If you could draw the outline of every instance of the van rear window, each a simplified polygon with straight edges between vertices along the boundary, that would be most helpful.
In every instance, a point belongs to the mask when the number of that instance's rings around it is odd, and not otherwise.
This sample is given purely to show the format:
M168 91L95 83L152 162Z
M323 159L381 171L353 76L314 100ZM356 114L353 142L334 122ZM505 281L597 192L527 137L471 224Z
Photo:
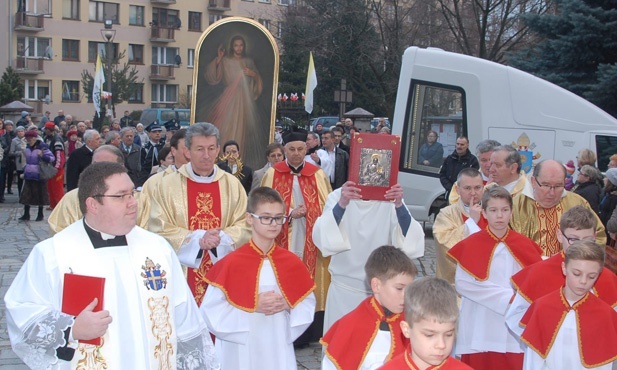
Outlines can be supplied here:
M608 170L609 159L612 155L617 154L617 136L601 135L596 135L595 139L598 164L598 169L603 172Z
M407 101L408 103L405 126L403 130L401 170L409 172L418 172L438 174L440 168L444 158L454 151L457 137L467 133L465 105L465 92L461 87L430 83L422 81L413 80Z

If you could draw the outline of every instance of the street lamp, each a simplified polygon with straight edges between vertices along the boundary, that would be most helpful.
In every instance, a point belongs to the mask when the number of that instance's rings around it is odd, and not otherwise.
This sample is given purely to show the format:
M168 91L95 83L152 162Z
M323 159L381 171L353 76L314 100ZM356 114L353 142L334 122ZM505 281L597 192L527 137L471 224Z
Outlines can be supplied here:
M112 67L111 67L113 59L113 50L112 46L116 34L116 30L112 29L113 21L109 19L104 21L104 29L101 29L101 34L105 42L105 64L108 70L108 76L106 77L107 83L107 89L110 95L112 91ZM112 115L112 104L113 94L108 100L108 110L107 115L110 116Z

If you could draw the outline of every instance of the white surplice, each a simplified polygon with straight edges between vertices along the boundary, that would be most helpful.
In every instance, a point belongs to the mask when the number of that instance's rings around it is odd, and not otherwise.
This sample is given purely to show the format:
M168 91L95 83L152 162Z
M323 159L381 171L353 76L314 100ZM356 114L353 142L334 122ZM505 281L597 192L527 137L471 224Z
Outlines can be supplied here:
M309 295L289 311L284 311L271 315L266 315L256 312L250 313L237 308L230 304L222 290L210 284L207 289L200 309L205 318L209 330L216 336L215 345L216 353L224 370L258 370L265 369L272 370L285 369L296 370L297 366L293 343L309 326L312 322L316 303L314 293ZM275 277L274 271L268 259L264 259L259 278L259 293L273 291L281 293Z
M491 262L488 279L484 281L479 281L457 265L455 276L455 284L457 292L462 296L458 331L455 351L456 355L478 353L487 351L501 353L523 353L521 345L517 338L509 331L505 321L505 315L514 291L510 281L511 276L522 269L516 261L504 244L500 242L495 249Z
M424 232L421 225L412 218L406 236L403 235L397 216L394 203L387 201L372 201L352 200L345 209L346 210L338 226L333 214L333 209L340 199L342 189L338 188L329 194L322 214L317 220L313 229L313 241L325 257L332 256L329 266L331 281L328 291L324 321L324 333L339 319L357 307L361 302L372 294L365 275L364 266L371 252L383 245L394 245L411 258L418 258L424 255Z
M64 331L74 325L74 317L61 312L64 274L71 273L105 278L104 300L103 309L108 310L113 320L102 339L103 344L98 350L108 369L152 369L166 363L170 369L190 369L196 365L205 369L218 368L212 343L173 249L164 239L136 226L126 236L128 245L94 249L83 224L83 220L79 220L54 236L36 245L13 282L5 297L8 329L13 349L28 366L35 369L74 369L79 361L93 351L94 346L79 345L70 335L69 347L77 348L71 362L57 359L56 349L65 345ZM142 275L148 258L167 281L154 289Z

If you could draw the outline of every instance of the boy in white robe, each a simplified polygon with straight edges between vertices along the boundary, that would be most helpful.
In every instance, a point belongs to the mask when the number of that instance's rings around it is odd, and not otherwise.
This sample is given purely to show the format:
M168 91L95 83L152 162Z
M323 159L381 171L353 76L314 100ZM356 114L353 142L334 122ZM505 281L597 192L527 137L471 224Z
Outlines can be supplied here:
M115 369L148 369L153 368L186 369L196 366L207 369L218 368L211 340L188 287L175 253L169 244L162 238L136 226L137 206L132 182L121 163L92 163L80 176L78 197L84 217L53 237L36 245L5 296L9 334L14 351L32 369L74 369L82 366ZM69 273L105 278L102 311L92 311L99 301L95 297L76 317L62 312L64 280ZM82 343L100 337L100 345ZM73 295L81 292L69 291Z
M245 222L252 228L252 240L217 262L206 275L208 285L201 308L209 329L216 337L216 352L221 361L221 367L226 370L274 369L297 369L293 343L312 323L316 302L314 294L315 284L303 262L293 253L276 245L274 241L287 219L283 200L276 190L266 187L260 187L250 191Z

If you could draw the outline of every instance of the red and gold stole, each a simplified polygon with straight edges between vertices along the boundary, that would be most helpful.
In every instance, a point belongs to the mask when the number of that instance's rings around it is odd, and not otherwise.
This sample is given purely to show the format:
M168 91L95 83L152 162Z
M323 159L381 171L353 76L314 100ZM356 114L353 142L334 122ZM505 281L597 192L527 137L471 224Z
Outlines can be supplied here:
M274 165L273 188L279 192L283 199L287 208L286 212L288 215L293 196L292 193L294 176L298 176L298 180L306 209L306 228L304 248L303 261L307 267L312 278L315 278L315 274L317 258L317 248L312 239L312 230L316 220L322 214L322 209L319 199L319 194L315 174L320 168L310 163L305 162L303 168L298 175L294 175L285 160ZM286 223L275 240L276 244L284 248L289 249L289 223Z
M503 242L511 254L517 262L523 268L541 260L541 256L542 252L538 245L530 239L510 229L509 228L503 238L499 238L489 231L489 227L483 230L471 235L457 244L448 251L448 255L458 262L461 268L471 275L477 280L485 282L488 278L494 252L499 243Z
M597 367L611 362L617 359L617 313L609 306L591 293L588 293L571 307L563 294L561 288L540 298L530 306L520 322L526 328L520 338L541 357L546 358L552 347L558 332L566 316L570 310L575 310L578 336L578 345L581 361L584 367Z
M296 255L289 251L275 245L265 254L251 241L237 249L212 267L206 277L208 283L222 290L231 305L246 312L255 312L257 308L259 291L259 278L264 259L269 259L282 295L290 307L294 308L315 289L315 285L306 268Z
M536 218L538 221L538 229L539 239L538 244L543 250L544 255L551 256L558 253L562 249L560 243L557 238L556 230L559 229L559 221L565 210L562 200L555 207L549 208L541 208L538 203L534 201L534 205L536 210Z
M373 296L362 301L357 308L336 322L319 342L326 347L325 354L339 369L358 369L363 362L380 328L380 323L385 321L389 327L391 335L391 344L390 351L384 362L389 360L403 352L409 347L409 339L403 336L400 326L400 322L405 319L403 314L396 314L386 317L382 307Z
M207 183L199 183L187 178L188 221L188 226L191 231L200 229L205 230L220 227L222 217L220 199L220 190L218 182ZM204 251L201 263L198 269L192 268L188 268L187 279L188 284L195 298L197 304L200 305L206 290L207 286L206 274L213 265L208 252Z

